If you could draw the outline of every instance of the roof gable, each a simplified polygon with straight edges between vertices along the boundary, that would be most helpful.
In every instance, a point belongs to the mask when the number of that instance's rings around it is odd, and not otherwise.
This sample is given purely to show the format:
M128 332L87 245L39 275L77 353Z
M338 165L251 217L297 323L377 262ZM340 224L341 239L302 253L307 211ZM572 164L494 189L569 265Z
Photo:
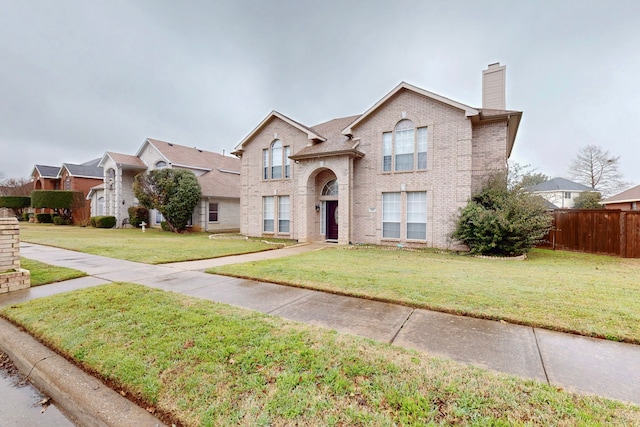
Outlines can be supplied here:
M235 171L240 171L240 164L239 160L233 157L225 156L221 154L192 147L188 147L181 145L163 141L147 138L136 154L139 158L147 145L151 146L170 164L174 167L197 169L208 171L219 168Z
M311 140L324 141L327 139L325 138L314 131L314 130L307 127L274 110L266 116L235 148L235 152L242 152L245 145L265 126L273 119L277 119L281 120L302 132L307 134L307 138Z
M67 163L63 163L61 170L65 168L70 176L88 178L94 178L103 179L103 168L98 166L82 164L82 165L71 164Z
M99 163L99 167L104 168L105 162L110 159L119 166L127 166L127 168L131 168L146 169L147 167L141 159L135 156L119 153L109 152L105 152L105 153Z
M628 189L622 192L612 196L602 201L601 204L618 203L640 201L640 185L636 186Z
M58 178L59 173L60 171L60 167L43 165L35 165L31 175L33 176L35 171L43 178Z
M391 98L399 92L403 90L407 90L445 104L463 111L467 117L474 116L479 114L479 110L434 93L425 90L404 82L401 83L356 119L341 132L345 135L351 135L354 127L355 127L371 114L377 110Z

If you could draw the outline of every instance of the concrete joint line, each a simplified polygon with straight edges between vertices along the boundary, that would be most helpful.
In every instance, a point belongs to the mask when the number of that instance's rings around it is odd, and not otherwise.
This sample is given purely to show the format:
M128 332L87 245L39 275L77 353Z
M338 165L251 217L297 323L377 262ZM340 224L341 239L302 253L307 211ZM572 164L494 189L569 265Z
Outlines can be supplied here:
M412 309L411 311L402 323L389 342L391 344L393 344L395 340L401 331L407 323L415 311L415 309Z
M310 298L309 297L314 294L310 293L312 294L303 295L296 299L290 301L285 304L275 308L264 313L268 314L271 314L281 309L298 302L306 298Z
M543 370L547 384L550 384L549 378L547 372L544 359L541 351L539 342L536 331L536 328L532 328L533 333L535 340L536 346Z

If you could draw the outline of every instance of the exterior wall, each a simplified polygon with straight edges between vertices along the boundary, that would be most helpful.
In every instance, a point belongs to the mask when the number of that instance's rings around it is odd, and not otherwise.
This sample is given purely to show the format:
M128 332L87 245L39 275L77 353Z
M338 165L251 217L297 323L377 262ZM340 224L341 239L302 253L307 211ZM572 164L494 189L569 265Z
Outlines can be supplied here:
M454 228L458 210L466 204L474 189L479 189L489 175L506 167L507 126L506 120L474 125L463 111L407 90L401 90L352 129L354 142L359 141L358 150L365 154L361 159L345 155L291 161L291 179L263 180L262 150L268 148L274 139L279 139L284 146L290 145L292 155L311 143L305 133L276 118L272 118L243 146L241 181L240 230L244 235L263 236L263 197L290 195L290 233L281 236L303 241L324 240L325 236L320 234L321 214L314 208L324 200L320 194L324 184L331 179L337 179L339 187L338 214L339 243L397 244L449 248L458 246L449 237ZM382 136L384 132L393 132L396 125L401 119L410 119L416 128L427 127L427 170L419 170L383 172L382 151ZM406 240L406 192L423 191L427 193L427 240ZM402 199L400 239L382 239L382 194L386 192L400 192Z
M296 186L294 178L299 173L297 169L300 165L291 161L291 178L286 178L274 180L263 180L262 157L262 150L268 148L275 139L279 139L284 146L290 146L292 155L310 143L306 134L284 122L277 119L271 119L254 137L251 142L246 145L242 158L241 178L240 227L240 233L255 236L263 236L262 215L263 196L280 196L289 195L291 203L290 208L290 233L278 234L282 238L300 239L299 229L296 225L298 219L294 215L300 208L296 203L300 200L296 195Z
M638 202L627 202L613 203L609 203L603 206L607 209L618 210L636 210L640 209L640 201L636 201Z
M16 218L2 218L0 221L0 294L22 289L30 287L30 272L20 268L19 241L19 224Z
M67 190L65 183L68 177L70 181L69 191L80 191L84 195L83 200L87 196L91 188L103 182L102 179L69 176L68 171L64 168L60 180L62 190ZM75 224L84 224L88 223L91 213L91 206L89 202L85 200L85 206L83 207L81 212L73 212L73 219Z
M363 158L354 160L353 195L353 230L351 239L353 243L411 244L405 239L382 239L382 192L402 192L401 236L406 236L406 192L427 191L427 240L412 243L438 247L448 247L450 243L448 237L453 229L455 212L462 207L470 195L472 156L471 142L472 138L472 127L464 112L409 91L401 91L390 99L380 108L353 130L354 139L360 138L359 150L366 154ZM394 130L395 125L404 118L410 119L416 128L426 126L428 130L427 153L427 170L421 171L382 172L382 133Z
M506 171L507 163L507 136L508 132L506 121L499 121L473 125L472 160L471 194L474 194L482 189L483 185L490 176L498 172Z
M559 208L573 208L575 203L575 199L585 191L566 191L572 194L570 198L565 198L564 195L565 191L553 191L554 192L533 192L542 197Z
M200 230L210 232L238 232L240 228L240 199L208 198L200 201L194 213L194 226L198 226ZM209 222L209 203L218 203L218 221L214 222Z

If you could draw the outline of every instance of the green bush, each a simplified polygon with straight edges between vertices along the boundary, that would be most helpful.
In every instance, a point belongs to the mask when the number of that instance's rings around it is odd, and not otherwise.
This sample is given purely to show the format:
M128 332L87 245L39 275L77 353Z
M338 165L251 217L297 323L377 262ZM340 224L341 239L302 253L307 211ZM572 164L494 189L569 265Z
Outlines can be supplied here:
M99 228L113 228L116 224L116 216L95 216L90 218L90 223L92 227Z
M526 193L521 185L509 190L505 175L496 175L490 179L481 192L474 196L462 210L452 237L468 245L471 253L476 254L504 256L511 256L524 254L541 241L551 227L552 218L547 212L542 198Z
M148 209L142 206L132 206L128 208L129 219L129 223L136 228L140 226L142 222L149 224L149 213Z
M58 215L54 215L56 216L53 216L53 221L54 225L69 225L71 222L71 220Z
M36 217L37 222L42 223L51 223L53 222L52 215L49 213L39 213L35 215Z
M165 221L161 221L160 226L161 224L161 229L164 231L171 231L171 230L167 222Z

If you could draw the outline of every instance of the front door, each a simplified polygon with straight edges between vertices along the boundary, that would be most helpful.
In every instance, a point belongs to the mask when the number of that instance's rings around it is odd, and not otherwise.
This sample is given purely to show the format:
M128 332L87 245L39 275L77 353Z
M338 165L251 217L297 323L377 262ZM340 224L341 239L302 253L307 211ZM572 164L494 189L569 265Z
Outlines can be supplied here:
M326 201L326 240L338 240L338 201Z

